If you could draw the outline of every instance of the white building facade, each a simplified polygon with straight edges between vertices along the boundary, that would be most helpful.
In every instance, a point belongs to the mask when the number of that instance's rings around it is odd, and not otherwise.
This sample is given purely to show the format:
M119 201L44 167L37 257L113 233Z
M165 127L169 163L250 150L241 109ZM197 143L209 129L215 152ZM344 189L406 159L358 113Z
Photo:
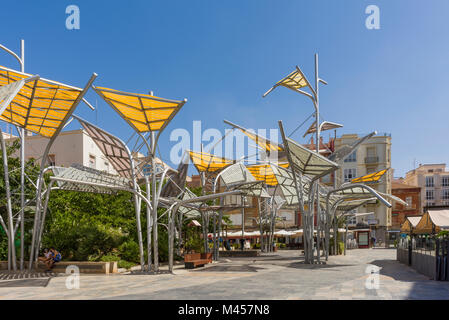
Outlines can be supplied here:
M419 167L406 173L404 180L404 182L410 185L421 187L421 205L420 212L423 213L423 207L444 206L449 206L449 171L446 170L446 164L420 164Z
M109 173L116 174L115 170L92 139L83 128L78 130L66 131L60 133L50 149L48 161L48 165L52 165L64 167L69 167L74 163L82 165ZM48 143L49 139L43 137L38 135L26 136L25 151L25 156L26 160L33 158L40 164L41 158L45 148ZM15 136L5 141L19 139ZM19 153L15 154L18 158Z
M341 166L336 175L336 185L338 186L355 178L382 170L391 168L391 135L387 134L383 134L374 136L363 143L349 156L343 162L339 163ZM349 224L355 227L358 224L369 224L372 231L372 236L384 243L388 240L388 230L392 223L392 210L381 204L377 203L363 206L357 209L356 212L361 213L367 213L374 212L370 215L360 216L352 219ZM392 180L392 170L388 170L385 176L381 179L379 183L370 184L374 189L383 193L391 194ZM335 148L337 149L343 145L350 145L361 137L356 134L345 134L335 140Z

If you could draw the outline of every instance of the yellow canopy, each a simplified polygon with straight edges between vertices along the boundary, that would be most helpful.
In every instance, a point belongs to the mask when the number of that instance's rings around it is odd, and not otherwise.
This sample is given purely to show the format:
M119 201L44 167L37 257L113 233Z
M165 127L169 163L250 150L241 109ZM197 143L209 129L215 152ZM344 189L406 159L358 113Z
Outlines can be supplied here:
M388 170L389 169L385 169L383 170L356 178L352 179L351 182L354 183L374 183L379 181L384 175Z
M268 140L256 134L254 134L246 130L239 128L242 132L252 140L259 146L265 150L269 152L274 151L283 151L283 150L279 145Z
M140 132L162 131L186 102L186 100L182 101L171 100L157 97L152 95L123 92L112 89L98 87L94 87L94 90L120 115L137 131Z
M247 168L251 173L257 181L264 181L267 185L274 186L278 185L278 181L272 169L270 164L265 164L263 165L257 165L247 166ZM289 164L287 163L281 163L277 165L284 168L288 168Z
M304 76L301 71L297 69L284 78L278 82L276 83L275 87L278 86L282 86L295 90L308 86L308 84Z
M56 131L63 123L66 117L83 89L78 88L66 85L53 81L41 78L38 80L29 82L24 84L18 93L0 116L0 120L16 125L29 131L49 138L53 136ZM32 75L19 72L0 66L0 86L6 85L34 76Z
M235 162L226 158L218 157L208 153L200 152L189 151L189 154L192 161L198 172L215 172L220 171L228 166L233 164Z

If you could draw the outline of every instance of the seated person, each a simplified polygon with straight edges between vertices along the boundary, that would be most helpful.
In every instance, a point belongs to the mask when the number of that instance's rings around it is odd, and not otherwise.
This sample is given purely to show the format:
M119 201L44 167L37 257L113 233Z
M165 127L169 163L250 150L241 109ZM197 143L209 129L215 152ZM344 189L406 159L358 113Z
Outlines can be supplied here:
M46 263L48 269L45 271L50 271L54 265L56 263L60 261L61 261L62 257L60 253L53 247L51 247L50 250L50 255L51 259Z
M46 247L43 251L43 257L38 257L38 261L39 261L43 262L47 264L47 261L51 260L51 253Z

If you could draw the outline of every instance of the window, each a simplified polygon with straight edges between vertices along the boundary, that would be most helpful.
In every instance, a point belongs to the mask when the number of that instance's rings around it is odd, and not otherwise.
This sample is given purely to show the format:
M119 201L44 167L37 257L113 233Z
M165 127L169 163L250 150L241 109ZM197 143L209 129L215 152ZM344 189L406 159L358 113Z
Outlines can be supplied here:
M96 167L96 157L92 155L89 155L89 167L95 169Z
M48 157L49 166L55 166L56 164L56 159L55 154L49 154Z
M355 150L354 152L349 155L344 161L345 162L355 162L357 161L356 152Z
M426 206L429 207L435 206L435 203L433 202L428 202L427 201Z
M357 223L357 217L355 215L357 211L355 210L353 210L348 213L353 214L353 215L348 216L347 221L348 225L356 225Z
M367 167L366 171L368 171L365 173L370 174L376 172L377 167Z
M412 201L413 203L412 198L411 196L407 196L405 200L409 208L412 208Z
M432 176L426 176L426 187L434 187L434 177Z
M228 196L225 196L224 199L224 204L227 205L241 205L242 201L241 202L242 198L241 195L232 195ZM244 204L247 205L249 203L247 198L245 197L243 197Z
M367 157L375 157L376 155L376 148L374 147L367 147L366 152L367 150Z
M441 179L441 185L444 187L449 187L449 176L442 176Z
M324 183L331 183L331 175L329 174L321 178L321 182Z
M109 173L109 164L106 160L104 163L105 169L106 172Z
M356 177L356 169L344 169L344 182L346 182L350 181Z
M434 190L426 190L426 200L434 200Z
M348 225L356 225L357 223L357 221L356 216L351 216L348 220Z
M449 200L449 189L443 189L442 192L442 197L441 195L442 200Z

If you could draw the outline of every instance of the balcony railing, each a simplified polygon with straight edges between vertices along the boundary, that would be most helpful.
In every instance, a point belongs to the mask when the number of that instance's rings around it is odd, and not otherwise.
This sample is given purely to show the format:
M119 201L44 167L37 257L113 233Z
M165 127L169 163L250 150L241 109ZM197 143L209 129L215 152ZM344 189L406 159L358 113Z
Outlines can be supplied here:
M365 163L368 164L378 163L379 161L379 157L377 156L372 156L368 157L365 157Z

